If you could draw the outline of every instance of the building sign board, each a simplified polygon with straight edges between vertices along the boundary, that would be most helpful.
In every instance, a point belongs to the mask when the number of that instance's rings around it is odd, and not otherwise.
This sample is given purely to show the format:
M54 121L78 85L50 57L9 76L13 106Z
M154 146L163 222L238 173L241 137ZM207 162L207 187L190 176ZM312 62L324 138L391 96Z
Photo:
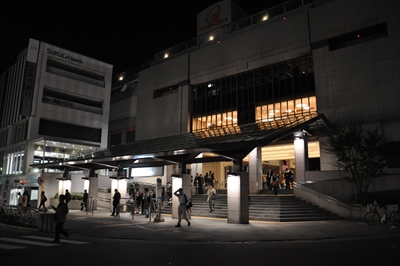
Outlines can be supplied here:
M20 110L19 114L25 116L30 116L31 112L33 96L34 92L35 80L37 65L37 64L32 62L26 61L26 63L23 82L22 87Z
M158 176L162 176L163 174L163 167L143 167L141 168L132 168L131 171L131 177L141 177Z

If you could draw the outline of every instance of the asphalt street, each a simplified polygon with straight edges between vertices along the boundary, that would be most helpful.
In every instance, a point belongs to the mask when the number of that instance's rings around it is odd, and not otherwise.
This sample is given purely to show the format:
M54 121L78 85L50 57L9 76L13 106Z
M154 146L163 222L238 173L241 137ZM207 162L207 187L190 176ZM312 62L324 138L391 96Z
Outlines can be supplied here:
M380 263L395 263L399 262L400 246L400 228L392 229L387 225L369 226L361 221L349 221L345 220L305 222L268 222L252 221L248 224L229 224L226 219L208 219L201 217L192 217L190 227L184 220L180 228L175 227L177 220L168 215L163 216L165 222L155 222L142 215L136 215L132 218L129 213L122 213L120 217L110 217L110 211L95 211L94 214L71 210L64 228L70 233L70 238L66 240L62 238L60 243L53 243L54 231L45 232L23 229L11 226L0 225L0 259L2 263L18 265L29 263L33 265L88 265L126 264L190 265L371 265Z

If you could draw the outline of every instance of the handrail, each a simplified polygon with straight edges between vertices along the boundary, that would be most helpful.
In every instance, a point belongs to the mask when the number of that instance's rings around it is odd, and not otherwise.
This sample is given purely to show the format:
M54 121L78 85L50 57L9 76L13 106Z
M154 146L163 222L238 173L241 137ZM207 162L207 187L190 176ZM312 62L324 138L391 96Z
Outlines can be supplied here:
M342 207L349 209L354 208L343 202L339 200L325 194L319 192L315 190L309 188L298 182L293 182L293 187L302 191L306 191L308 193L317 196L325 201L336 205Z

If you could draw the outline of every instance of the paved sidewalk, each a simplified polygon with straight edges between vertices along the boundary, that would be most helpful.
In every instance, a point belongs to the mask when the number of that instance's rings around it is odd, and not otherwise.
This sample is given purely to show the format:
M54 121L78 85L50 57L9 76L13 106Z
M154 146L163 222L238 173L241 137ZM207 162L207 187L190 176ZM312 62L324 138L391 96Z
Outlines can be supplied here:
M190 228L185 220L182 221L182 227L176 228L177 219L173 219L170 215L163 215L165 222L156 222L152 219L151 221L143 215L135 215L132 220L130 213L122 213L119 218L110 216L110 211L104 210L98 210L94 212L94 215L76 210L70 210L65 227L70 233L72 237L77 236L99 238L109 238L154 241L169 241L210 242L258 242L281 241L298 241L332 239L363 237L370 237L386 235L396 235L400 237L400 228L392 229L386 224L375 226L370 226L362 221L357 221L339 220L335 221L291 222L273 222L251 221L247 224L228 224L226 219L216 219L192 216Z

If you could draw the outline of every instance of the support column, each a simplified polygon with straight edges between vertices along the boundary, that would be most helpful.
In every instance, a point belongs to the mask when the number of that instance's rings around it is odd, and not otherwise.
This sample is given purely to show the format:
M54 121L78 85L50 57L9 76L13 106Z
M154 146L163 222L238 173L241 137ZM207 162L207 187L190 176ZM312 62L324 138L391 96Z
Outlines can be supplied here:
M302 132L297 132L293 133L294 137L294 141L295 163L295 168L296 166L295 174L296 182L302 182L306 181L305 174L305 172L309 170L308 145L307 135L304 132L300 131Z
M263 147L257 147L251 151L249 155L249 193L255 194L262 190L262 153L261 148Z
M227 205L228 223L245 224L249 224L249 197L248 193L249 189L249 177L247 172L243 172L236 173L232 172L228 173L227 182Z

